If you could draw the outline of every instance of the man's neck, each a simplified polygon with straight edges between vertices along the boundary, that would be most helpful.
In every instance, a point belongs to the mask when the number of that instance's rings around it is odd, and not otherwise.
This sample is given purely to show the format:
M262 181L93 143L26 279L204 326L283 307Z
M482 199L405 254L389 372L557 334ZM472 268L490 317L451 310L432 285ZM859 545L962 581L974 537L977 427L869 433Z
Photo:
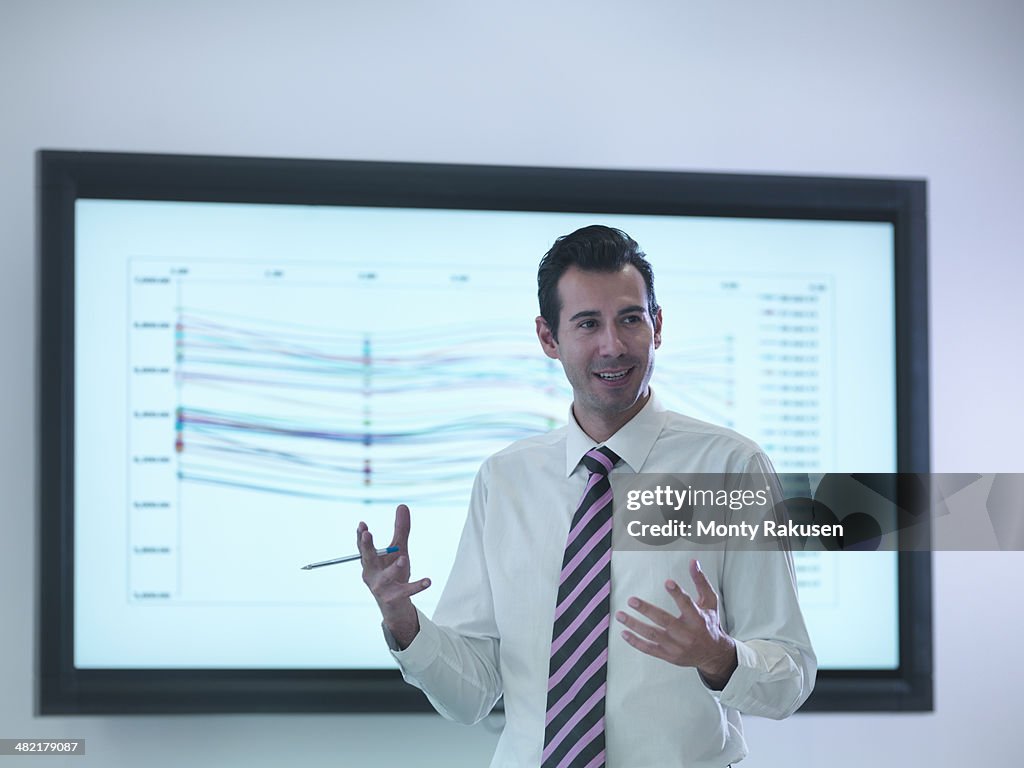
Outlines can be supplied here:
M598 443L604 443L637 415L648 402L651 396L651 391L649 387L647 392L634 403L629 409L613 415L608 418L604 418L599 414L585 414L582 420L574 402L572 409L574 419L585 434Z

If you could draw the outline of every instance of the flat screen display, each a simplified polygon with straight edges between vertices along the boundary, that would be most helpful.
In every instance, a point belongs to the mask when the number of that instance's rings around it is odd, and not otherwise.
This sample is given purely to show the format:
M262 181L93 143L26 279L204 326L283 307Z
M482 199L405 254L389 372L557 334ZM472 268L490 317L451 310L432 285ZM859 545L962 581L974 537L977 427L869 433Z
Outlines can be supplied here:
M41 151L39 155L40 253L40 711L48 713L247 711L410 711L430 708L421 693L403 684L382 637L379 612L354 562L310 571L301 566L356 552L356 524L367 521L380 547L390 540L396 504L411 506L413 575L434 581L415 601L428 616L435 607L454 557L476 471L485 458L514 441L565 425L573 396L559 363L544 356L535 334L537 265L556 238L593 223L621 228L638 242L652 264L665 327L651 383L666 408L740 432L760 444L780 473L804 473L812 486L823 473L927 472L928 436L924 182ZM795 552L800 601L822 670L808 709L928 709L931 705L930 562L925 552Z
M896 471L893 238L891 223L492 211L389 209L83 199L76 204L75 663L78 667L392 668L380 631L379 613L354 564L311 572L298 566L354 551L354 530L361 519L388 540L396 503L410 504L416 530L410 549L418 574L436 581L416 602L430 614L451 564L480 461L511 442L565 424L572 395L559 364L543 355L535 335L537 262L558 236L595 222L620 227L638 241L653 263L665 324L652 386L665 407L738 430L761 444L780 472ZM797 553L801 600L823 668L895 668L898 663L895 553Z

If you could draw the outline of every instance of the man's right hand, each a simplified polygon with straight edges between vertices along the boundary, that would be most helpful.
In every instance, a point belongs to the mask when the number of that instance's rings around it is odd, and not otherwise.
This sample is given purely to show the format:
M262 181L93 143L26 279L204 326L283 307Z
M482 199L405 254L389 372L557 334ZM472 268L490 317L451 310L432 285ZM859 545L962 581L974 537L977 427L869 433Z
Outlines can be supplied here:
M417 613L410 598L430 586L430 580L425 578L410 583L410 563L408 551L408 543L410 528L410 511L403 503L396 508L394 535L390 546L398 546L398 552L385 555L377 555L372 535L364 521L357 528L357 543L363 568L362 576L381 609L384 622L402 650L408 647L419 631L419 623Z

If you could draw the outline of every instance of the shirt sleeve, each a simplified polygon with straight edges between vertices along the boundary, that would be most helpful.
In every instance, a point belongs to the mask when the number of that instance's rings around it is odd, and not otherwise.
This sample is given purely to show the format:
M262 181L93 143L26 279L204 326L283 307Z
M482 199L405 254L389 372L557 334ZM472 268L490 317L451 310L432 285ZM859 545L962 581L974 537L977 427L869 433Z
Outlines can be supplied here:
M722 704L746 714L778 719L787 717L798 709L811 693L816 678L817 664L798 601L795 572L791 553L787 546L779 549L727 551L724 560L720 600L727 616L722 627L735 639L738 665L727 684L721 691L713 692ZM747 472L763 475L765 482L773 487L778 499L782 498L776 475L767 457L758 452L748 463Z
M472 492L469 511L452 569L432 621L419 611L420 630L405 650L398 650L385 629L385 635L405 680L423 691L437 711L448 719L467 724L478 722L490 712L502 693L499 659L499 641L484 551L483 533L487 496L485 463L478 474Z

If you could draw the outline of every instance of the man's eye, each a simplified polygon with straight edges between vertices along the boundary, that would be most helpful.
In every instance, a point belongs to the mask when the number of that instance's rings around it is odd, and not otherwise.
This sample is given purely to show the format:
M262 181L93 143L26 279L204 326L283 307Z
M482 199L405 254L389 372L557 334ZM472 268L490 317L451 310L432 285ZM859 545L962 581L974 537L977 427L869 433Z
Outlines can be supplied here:
M578 327L586 329L596 327L596 322L593 320L585 320L580 323Z
M628 324L637 323L635 322L640 322L640 317L637 315L630 315L623 317L622 322Z

